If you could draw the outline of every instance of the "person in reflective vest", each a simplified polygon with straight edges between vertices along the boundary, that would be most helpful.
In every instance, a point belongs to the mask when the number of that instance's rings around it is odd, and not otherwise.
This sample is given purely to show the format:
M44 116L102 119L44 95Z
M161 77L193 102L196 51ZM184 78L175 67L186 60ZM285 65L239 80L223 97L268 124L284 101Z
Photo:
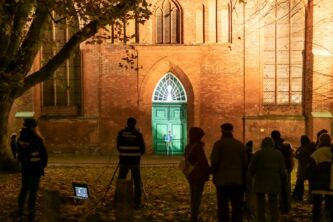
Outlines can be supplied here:
M29 119L24 119L23 127L20 132L17 142L18 155L17 158L21 164L22 182L21 189L18 198L18 217L23 215L25 200L28 195L28 200L29 220L32 221L35 215L35 205L37 194L39 187L40 178L44 173L44 169L47 165L48 156L43 141L42 137L37 129L37 121L31 118L27 118Z
M145 145L142 134L135 128L136 124L136 118L130 117L127 121L127 127L118 133L117 142L117 149L119 153L119 172L118 179L125 179L127 175L129 170L131 170L131 174L134 181L134 200L135 208L140 208L141 198L141 186L140 165L140 161L141 157L145 152Z

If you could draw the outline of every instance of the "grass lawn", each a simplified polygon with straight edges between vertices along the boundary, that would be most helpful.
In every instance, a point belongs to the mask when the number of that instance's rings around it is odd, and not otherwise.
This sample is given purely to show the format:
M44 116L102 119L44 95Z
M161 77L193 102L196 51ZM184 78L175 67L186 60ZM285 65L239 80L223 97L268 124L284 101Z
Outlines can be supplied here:
M61 221L115 221L115 210L113 207L113 198L115 190L115 179L110 187L109 185L115 168L115 166L99 167L95 166L77 167L47 167L45 174L41 181L39 195L39 200L37 203L37 222L40 218L44 195L44 190L56 190L60 192L61 205L60 212ZM134 211L134 221L142 222L147 221L178 221L180 222L189 220L189 188L186 180L177 167L146 167L141 169L144 192L142 198L142 209ZM13 174L0 174L0 221L14 221L11 216L16 209L17 203L17 196L20 186L20 173ZM216 209L215 186L209 181L205 187L201 208L201 215L204 221L216 221ZM292 202L292 211L288 217L283 217L282 221L299 221L306 222L310 221L311 211L311 205L304 202ZM74 204L70 197L73 195L72 184L73 181L87 183L89 187L90 198L79 205Z

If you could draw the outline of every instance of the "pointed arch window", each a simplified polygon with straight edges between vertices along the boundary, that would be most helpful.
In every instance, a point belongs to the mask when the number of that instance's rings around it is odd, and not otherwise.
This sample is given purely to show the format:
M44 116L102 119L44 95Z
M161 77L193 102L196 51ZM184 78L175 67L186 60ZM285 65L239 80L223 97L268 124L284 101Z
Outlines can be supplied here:
M302 104L303 86L303 57L302 53L304 49L304 33L297 31L303 29L304 25L303 15L305 10L303 5L294 3L291 1L275 0L267 10L264 20L264 46L263 69L264 73L263 78L263 103L266 105L295 105Z
M183 102L187 102L187 97L186 93L182 84L173 74L169 72L159 81L154 91L153 98L153 102L163 102L167 103L178 102L176 103Z
M41 95L42 112L47 115L76 115L80 114L81 98L81 56L79 46L75 51L73 56L60 65L53 75L51 79L47 80L42 83L42 97ZM41 50L42 64L47 63L63 46L79 28L79 21L73 19L70 21L63 19L56 23L52 21L48 25L46 37ZM58 19L59 16L53 12L54 19Z
M155 20L156 28L155 26L156 35L155 40L156 38L156 43L161 44L174 44L181 43L181 9L178 3L174 1L170 0L163 0L165 1L160 1L155 11L155 15L156 21Z

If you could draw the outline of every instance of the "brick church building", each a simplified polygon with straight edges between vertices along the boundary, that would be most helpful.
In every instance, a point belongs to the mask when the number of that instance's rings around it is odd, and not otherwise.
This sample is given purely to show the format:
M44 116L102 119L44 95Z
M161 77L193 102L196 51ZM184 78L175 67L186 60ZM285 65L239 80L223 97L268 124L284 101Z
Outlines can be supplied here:
M125 43L119 41L112 26L109 27L111 39L101 44L90 44L82 43L77 53L57 70L54 78L38 85L17 102L12 111L12 117L18 111L33 111L39 119L39 125L50 153L87 153L105 154L114 151L117 132L125 126L127 118L131 116L137 118L137 126L144 135L148 153L166 155L165 136L170 133L172 137L172 154L182 154L187 141L188 128L192 126L199 126L206 132L204 139L209 154L213 143L220 137L220 125L225 122L233 123L235 137L242 141L253 140L254 146L258 147L262 138L269 135L272 130L280 130L283 138L298 146L300 136L304 134L315 140L317 131L325 127L330 133L332 127L333 53L333 0L316 0L310 6L306 0L249 0L245 1L227 0L151 0L152 16L143 26L133 21L126 21L121 35L137 35ZM70 31L65 25L51 24L52 30L47 37L54 41L65 41L70 35ZM38 69L42 65L43 59L50 51L46 45L36 59L34 68ZM17 130L19 120L12 118L13 129Z

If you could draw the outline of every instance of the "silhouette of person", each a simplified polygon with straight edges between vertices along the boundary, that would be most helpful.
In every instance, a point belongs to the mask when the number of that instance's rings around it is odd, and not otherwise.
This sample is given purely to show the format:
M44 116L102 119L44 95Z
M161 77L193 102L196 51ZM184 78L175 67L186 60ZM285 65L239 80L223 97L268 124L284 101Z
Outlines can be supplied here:
M229 222L229 202L231 202L232 210L232 222L241 222L243 215L242 211L246 171L247 167L245 151L244 145L238 140L233 137L233 125L229 123L225 123L221 125L222 136L220 140L216 141L213 147L211 155L211 171L213 175L213 181L216 187L217 193L218 222Z
M256 206L256 214L258 222L262 222L267 221L265 218L265 196L268 195L268 202L271 219L270 221L275 222L279 221L278 194L280 193L283 181L286 174L284 163L284 159L283 155L279 151L275 149L274 141L269 137L265 137L262 142L260 150L255 153L249 165L249 173L253 180L253 184L252 191L255 193L257 202Z
M245 199L244 208L244 212L248 219L251 220L254 216L254 201L255 199L251 189L252 185L251 178L247 173L246 182ZM247 163L249 164L253 156L253 142L254 141L250 140L245 144L245 151Z
M166 135L165 135L164 139L166 143L166 147L167 155L172 155L172 141L173 137L170 130L169 132L168 130L168 134Z
M191 199L190 205L191 207L191 222L198 222L199 209L200 205L205 182L209 180L209 175L210 171L208 163L204 150L204 144L201 140L204 135L204 131L198 127L191 127L189 131L189 143L185 149L185 154L184 154L186 158L191 164L195 166L193 170L187 179L188 179L190 187Z
M10 137L10 145L13 157L15 158L13 159L16 159L17 153L17 135L16 133L12 133Z
M325 201L325 209L328 211L329 219L328 221L333 221L333 183L332 172L331 172L333 164L333 147L331 143L331 137L328 133L324 133L319 136L319 141L317 150L311 155L308 166L307 171L308 176L312 193L312 200L313 204L312 215L312 222L321 222L321 206L324 199Z
M39 187L40 178L44 173L44 169L47 165L47 161L48 159L42 136L40 134L37 128L37 124L36 120L31 118L24 119L24 126L21 130L17 141L18 155L17 157L19 162L21 163L22 183L21 189L18 198L18 216L22 216L24 211L24 206L27 195L29 195L28 202L29 220L33 220L35 216L35 205L37 194Z
M304 189L304 183L306 179L306 168L309 162L310 157L311 155L315 150L315 146L306 135L302 135L300 139L301 146L296 150L295 157L298 161L297 173L296 178L297 176L296 183L292 196L295 200L302 201L303 201Z
M282 188L280 193L279 202L280 212L284 214L288 214L290 210L291 206L290 202L291 196L291 172L293 168L294 164L293 155L293 151L290 144L285 142L281 137L280 131L274 130L271 133L271 138L273 139L275 146L275 148L281 152L284 158L286 170L286 177L284 183L282 183Z
M134 181L134 200L135 208L140 208L141 200L141 195L142 191L141 185L140 162L141 157L145 152L145 145L143 137L141 133L135 128L136 124L136 118L130 117L127 121L127 127L118 133L117 142L117 149L119 153L119 172L118 179L125 179L130 169L131 170L131 174Z

